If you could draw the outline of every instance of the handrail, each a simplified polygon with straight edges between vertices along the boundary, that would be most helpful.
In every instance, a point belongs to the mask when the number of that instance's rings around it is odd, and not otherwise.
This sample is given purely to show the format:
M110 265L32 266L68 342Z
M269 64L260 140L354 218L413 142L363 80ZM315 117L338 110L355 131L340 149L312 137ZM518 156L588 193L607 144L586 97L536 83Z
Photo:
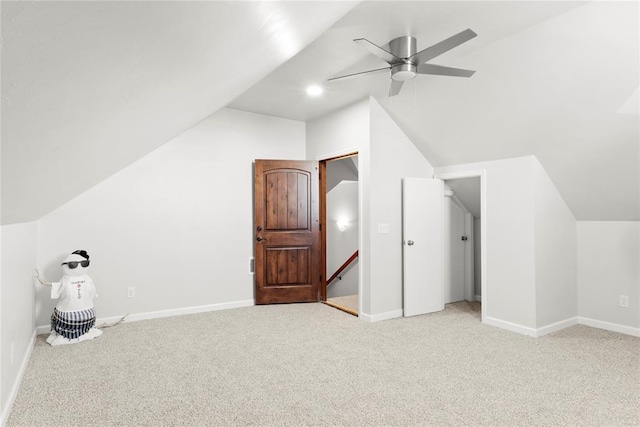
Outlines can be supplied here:
M359 251L357 249L342 266L340 266L336 272L327 280L327 287L334 280L338 277L340 273L346 269L358 256Z

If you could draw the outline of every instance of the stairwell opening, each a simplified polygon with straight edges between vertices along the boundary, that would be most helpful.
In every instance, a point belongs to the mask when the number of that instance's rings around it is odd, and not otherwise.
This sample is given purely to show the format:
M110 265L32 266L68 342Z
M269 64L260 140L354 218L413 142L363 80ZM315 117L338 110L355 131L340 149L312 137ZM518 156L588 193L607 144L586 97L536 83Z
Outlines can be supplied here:
M323 234L327 284L326 289L326 300L327 304L351 314L357 316L359 304L358 298L359 280L358 266L359 252L359 218L358 171L358 155L356 153L333 159L324 160L324 176L320 178L324 183L324 222Z

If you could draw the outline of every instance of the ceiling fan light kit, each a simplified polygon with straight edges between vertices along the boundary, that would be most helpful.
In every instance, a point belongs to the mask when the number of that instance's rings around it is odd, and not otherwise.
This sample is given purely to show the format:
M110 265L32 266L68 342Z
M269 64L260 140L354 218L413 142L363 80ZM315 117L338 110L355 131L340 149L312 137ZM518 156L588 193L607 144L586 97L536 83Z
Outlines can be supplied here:
M417 75L417 66L411 63L405 63L401 64L395 65L391 67L391 78L396 81L404 81L412 79Z
M417 53L417 40L410 36L402 36L389 41L389 51L363 38L353 40L358 44L389 64L389 67L372 70L331 78L328 81L383 71L390 71L391 85L388 96L394 96L399 93L404 81L415 78L417 74L426 74L461 77L471 77L475 71L442 66L428 63L427 62L440 55L477 36L471 29L467 29Z

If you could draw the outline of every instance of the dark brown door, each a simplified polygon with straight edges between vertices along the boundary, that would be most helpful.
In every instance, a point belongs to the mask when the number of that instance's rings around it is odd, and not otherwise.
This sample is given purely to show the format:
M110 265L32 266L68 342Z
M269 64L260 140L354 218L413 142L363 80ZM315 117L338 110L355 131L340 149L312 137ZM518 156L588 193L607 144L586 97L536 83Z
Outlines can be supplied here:
M319 266L320 254L318 161L263 160L255 160L255 254L256 304L263 304L320 301L319 291L321 279Z

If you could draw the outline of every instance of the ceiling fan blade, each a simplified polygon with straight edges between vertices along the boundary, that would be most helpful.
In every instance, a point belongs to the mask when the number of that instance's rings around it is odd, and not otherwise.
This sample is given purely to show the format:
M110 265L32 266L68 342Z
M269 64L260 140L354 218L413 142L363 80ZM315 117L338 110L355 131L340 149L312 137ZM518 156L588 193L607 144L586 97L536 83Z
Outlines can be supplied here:
M377 56L385 61L390 64L394 64L403 62L401 58L399 58L386 50L380 47L364 38L354 39L354 41L371 53Z
M412 62L415 64L419 64L424 63L448 51L473 38L478 35L470 29L467 29L463 31L415 54L408 58Z
M391 68L390 67L386 67L384 68L376 69L350 74L345 75L336 77L329 78L328 81L332 81L335 80L340 79L357 76L365 74L374 73L382 71L387 71Z
M401 81L391 80L391 85L389 91L389 97L395 96L398 95L403 85L404 81Z
M419 64L417 67L417 72L420 74L426 74L447 76L464 77L471 77L476 71L463 69L448 67L432 64Z

